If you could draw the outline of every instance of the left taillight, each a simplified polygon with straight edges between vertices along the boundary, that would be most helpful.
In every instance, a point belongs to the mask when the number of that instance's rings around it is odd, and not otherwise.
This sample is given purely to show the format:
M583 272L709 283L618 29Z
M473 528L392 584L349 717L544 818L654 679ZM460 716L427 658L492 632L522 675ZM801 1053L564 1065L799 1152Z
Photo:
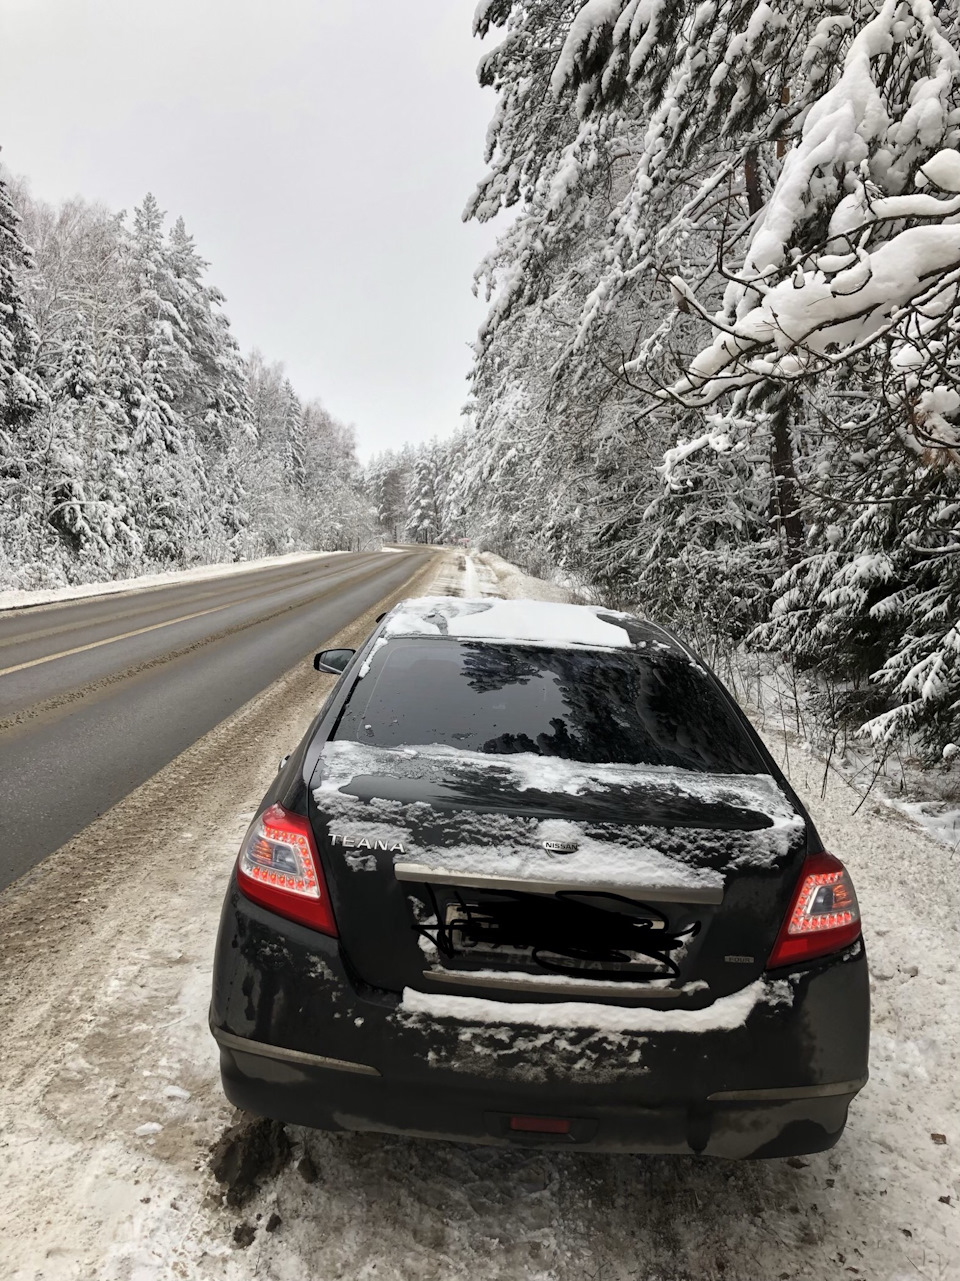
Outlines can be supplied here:
M275 804L263 812L252 824L243 841L237 863L237 883L242 893L251 900L287 918L331 936L338 935L332 909L309 821Z
M861 935L861 922L858 902L850 874L839 860L827 853L816 853L805 858L789 910L767 963L768 969L813 959L839 951L853 943Z

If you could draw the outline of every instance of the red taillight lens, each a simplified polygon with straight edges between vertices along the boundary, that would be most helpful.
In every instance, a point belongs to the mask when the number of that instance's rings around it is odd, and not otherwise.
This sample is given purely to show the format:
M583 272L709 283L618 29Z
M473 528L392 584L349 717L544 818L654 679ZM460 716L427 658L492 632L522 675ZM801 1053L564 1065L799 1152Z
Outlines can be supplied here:
M768 969L829 954L840 950L856 940L861 934L860 912L851 877L841 862L830 854L821 853L808 856L804 862L791 905L767 963Z
M569 1134L571 1127L570 1119L533 1116L514 1115L510 1117L509 1128L514 1131L535 1133L556 1134Z
M279 914L329 935L336 936L337 931L309 820L273 804L250 827L243 841L237 863L237 884L245 896Z

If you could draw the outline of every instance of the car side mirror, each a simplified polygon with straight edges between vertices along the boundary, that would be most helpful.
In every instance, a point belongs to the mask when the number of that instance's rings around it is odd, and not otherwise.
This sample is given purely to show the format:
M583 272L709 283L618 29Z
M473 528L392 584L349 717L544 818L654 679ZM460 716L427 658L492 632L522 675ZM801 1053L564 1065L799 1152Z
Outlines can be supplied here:
M318 671L337 675L341 674L356 651L352 649L327 649L316 654L313 662L314 668Z

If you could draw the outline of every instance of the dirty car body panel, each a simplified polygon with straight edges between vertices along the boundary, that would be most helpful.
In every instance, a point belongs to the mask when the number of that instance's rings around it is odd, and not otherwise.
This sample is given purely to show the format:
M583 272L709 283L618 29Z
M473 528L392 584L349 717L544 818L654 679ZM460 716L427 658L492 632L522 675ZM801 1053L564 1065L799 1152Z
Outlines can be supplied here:
M344 671L326 704L264 798L226 893L216 953L210 1022L220 1048L223 1087L233 1103L259 1115L332 1130L370 1130L487 1143L744 1157L787 1156L830 1148L843 1132L849 1104L866 1080L869 1033L868 969L852 887L755 731L714 675L669 632L630 616L594 609L434 598L403 604L384 618ZM275 879L290 883L313 858L319 870L305 916L288 907Z

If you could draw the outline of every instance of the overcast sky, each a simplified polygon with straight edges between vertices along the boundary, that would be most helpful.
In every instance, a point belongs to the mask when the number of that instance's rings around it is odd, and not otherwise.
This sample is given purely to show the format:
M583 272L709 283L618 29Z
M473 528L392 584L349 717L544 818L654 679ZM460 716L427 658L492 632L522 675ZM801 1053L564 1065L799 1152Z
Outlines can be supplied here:
M301 398L320 397L336 416L356 423L362 454L453 431L466 395L471 342L484 309L471 293L472 272L494 237L491 229L459 221L463 206L483 171L482 147L494 97L475 83L481 45L471 36L472 0L125 0L0 0L0 142L5 166L30 180L34 194L53 202L76 194L130 211L150 189L172 217L182 214L220 289L241 346L283 361Z

